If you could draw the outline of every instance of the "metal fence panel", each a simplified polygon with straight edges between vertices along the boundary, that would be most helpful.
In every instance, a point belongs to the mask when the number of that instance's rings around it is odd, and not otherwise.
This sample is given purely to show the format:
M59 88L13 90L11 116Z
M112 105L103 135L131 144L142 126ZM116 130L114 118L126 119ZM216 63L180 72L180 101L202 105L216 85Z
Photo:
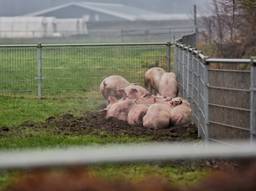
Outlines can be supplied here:
M254 59L252 59L251 74L251 89L250 110L251 108L250 123L251 139L251 141L254 141L256 137L256 62L255 64Z
M27 96L35 95L37 86L35 78L37 77L37 72L36 59L37 61L36 52L36 47L30 47L32 46L24 47L15 46L11 47L0 47L0 95L21 95L19 96L29 95Z
M256 117L255 113L256 103L255 87L256 82L255 77L256 69L254 60L250 61L250 59L235 59L207 58L198 51L194 49L189 48L184 45L178 43L176 44L177 52L182 51L182 55L178 54L176 55L181 62L176 62L177 68L182 68L178 75L183 91L183 96L191 101L191 104L193 112L193 122L197 125L199 135L207 140L208 138L217 141L229 139L249 139L249 137L254 140L256 133ZM252 65L251 70L248 70L249 66L250 62ZM184 59L186 55L189 59Z

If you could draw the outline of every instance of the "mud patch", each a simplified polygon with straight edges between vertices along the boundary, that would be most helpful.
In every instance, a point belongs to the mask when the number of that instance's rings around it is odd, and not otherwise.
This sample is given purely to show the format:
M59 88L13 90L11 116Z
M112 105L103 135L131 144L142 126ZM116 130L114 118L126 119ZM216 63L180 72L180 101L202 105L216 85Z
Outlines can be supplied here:
M19 136L23 134L23 132L32 131L34 132L47 131L53 134L62 135L101 135L107 134L113 136L120 136L124 135L136 137L147 137L148 140L157 141L189 141L197 139L197 129L194 125L190 125L186 127L172 127L165 129L152 130L141 126L131 126L127 123L116 119L105 119L105 114L102 112L88 112L83 115L79 117L75 116L71 114L64 114L60 116L54 117L55 116L50 117L44 122L40 123L30 122L26 122L18 127L0 127L0 136L4 136L13 135Z
M89 112L80 117L77 117L71 114L66 114L56 117L49 117L44 123L36 124L28 122L23 124L21 128L31 128L35 129L39 128L48 129L52 131L57 134L74 135L101 135L105 133L115 136L124 135L131 136L146 137L144 136L150 137L150 140L159 141L177 141L192 140L197 139L197 128L193 125L185 127L171 127L167 129L162 129L154 130L142 127L143 126L131 126L125 122L114 119L105 119L105 116L103 112Z

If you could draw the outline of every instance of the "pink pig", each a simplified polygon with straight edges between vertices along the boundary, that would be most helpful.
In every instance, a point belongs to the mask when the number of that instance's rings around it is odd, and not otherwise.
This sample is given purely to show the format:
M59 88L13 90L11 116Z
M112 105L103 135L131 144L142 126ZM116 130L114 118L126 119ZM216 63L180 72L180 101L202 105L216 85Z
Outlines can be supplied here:
M144 104L135 104L130 110L128 114L128 118L127 120L129 125L142 125L143 121L143 117L144 117L148 109L148 108L149 107Z
M159 67L154 67L146 71L144 76L145 86L151 93L156 94L158 93L160 80L162 76L165 72L165 70Z
M182 103L181 98L173 98L165 97L158 95L159 96L152 95L148 95L150 94L137 98L135 102L138 104L143 104L150 105L156 103L165 103L170 105L171 107Z
M106 78L101 82L100 87L100 91L105 99L108 99L109 96L113 96L119 99L119 98L123 97L122 96L118 90L126 87L129 86L130 83L124 78L121 76L117 75L113 75Z
M131 99L125 98L118 100L115 97L111 96L109 98L109 104L105 110L106 110L106 118L108 119L112 117L118 119L118 120L127 121L128 114L130 110L135 103L135 101Z
M158 88L158 91L161 96L168 97L172 98L177 97L178 93L178 82L177 82L175 73L171 72L167 73L166 71L161 77Z
M170 124L171 110L170 104L162 103L156 103L151 105L150 105L145 116L143 118L143 126L145 127L154 129L165 128L169 127Z
M131 99L136 99L142 96L147 95L149 94L148 89L147 91L144 87L134 84L130 84L130 85L124 88L119 90L119 91L123 98L127 97Z
M190 106L189 102L183 99L182 98L182 103L174 107L171 111L171 124L177 126L183 126L188 124L191 123L192 117L192 110Z

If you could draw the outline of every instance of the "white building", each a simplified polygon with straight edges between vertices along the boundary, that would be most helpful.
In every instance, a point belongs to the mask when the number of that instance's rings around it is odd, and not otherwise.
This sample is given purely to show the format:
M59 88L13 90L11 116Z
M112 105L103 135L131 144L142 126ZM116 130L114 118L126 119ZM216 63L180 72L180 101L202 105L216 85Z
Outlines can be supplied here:
M88 17L84 17L79 19L59 19L52 17L0 17L0 38L31 38L54 37L60 37L73 35L88 34L87 25Z

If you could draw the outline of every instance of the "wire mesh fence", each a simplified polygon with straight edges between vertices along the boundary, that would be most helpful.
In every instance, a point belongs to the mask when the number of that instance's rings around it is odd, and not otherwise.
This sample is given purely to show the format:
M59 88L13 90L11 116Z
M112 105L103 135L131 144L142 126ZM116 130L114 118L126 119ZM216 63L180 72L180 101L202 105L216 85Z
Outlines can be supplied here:
M153 66L160 66L166 69L167 57L167 43L160 43L158 44L119 44L77 45L59 45L19 46L0 47L1 73L0 82L1 95L18 95L21 93L33 96L45 97L50 96L69 96L81 94L88 91L97 91L100 83L105 77L115 74L122 75L131 82L142 84L145 70Z
M230 139L247 139L255 140L255 134L256 124L255 121L256 116L255 109L256 108L255 101L256 98L255 93L255 60L245 59L221 59L207 58L198 51L193 49L177 43L175 53L176 56L175 61L176 70L180 84L182 95L191 101L193 110L193 118L198 127L199 136L204 137L205 140L220 141Z

